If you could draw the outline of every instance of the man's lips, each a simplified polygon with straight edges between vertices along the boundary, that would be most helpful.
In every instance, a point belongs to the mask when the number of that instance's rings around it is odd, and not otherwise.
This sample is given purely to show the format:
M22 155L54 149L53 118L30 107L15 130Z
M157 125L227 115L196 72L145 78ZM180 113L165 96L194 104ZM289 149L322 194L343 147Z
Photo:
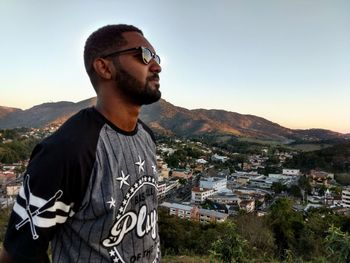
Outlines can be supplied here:
M159 82L160 80L159 75L157 74L154 75L149 77L146 79L149 81Z

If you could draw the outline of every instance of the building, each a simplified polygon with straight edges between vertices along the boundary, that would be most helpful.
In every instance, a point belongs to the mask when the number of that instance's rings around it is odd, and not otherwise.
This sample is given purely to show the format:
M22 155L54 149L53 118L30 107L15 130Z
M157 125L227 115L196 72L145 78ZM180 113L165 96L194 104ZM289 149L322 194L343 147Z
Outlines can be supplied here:
M185 169L174 169L172 172L172 177L180 178L185 179L187 180L192 178L193 174L192 175L192 171Z
M232 192L226 192L216 193L209 197L208 199L221 204L230 205L239 205L237 204L241 201L239 197L231 191Z
M198 221L202 223L217 222L222 222L226 220L228 216L228 214L215 211L206 209L200 209L196 206L192 206L184 205L176 203L162 202L160 206L168 209L170 215L178 216L179 217L185 219L189 219L194 221Z
M249 200L242 200L239 204L240 209L241 209L247 212L248 213L253 212L255 209L255 200L253 199Z
M160 181L164 179L170 178L169 177L170 167L169 169L167 163L165 163L158 155L157 157L157 169L159 172L160 173L159 180Z
M158 193L156 194L159 196L164 196L166 192L166 183L160 183L162 184L157 184Z
M203 188L212 189L216 191L220 191L226 189L227 187L227 180L226 178L210 177L204 177L206 178L201 178L200 183L200 188Z
M199 213L200 217L199 221L202 223L219 222L223 222L228 218L228 214L215 211L206 209L199 209Z
M257 178L251 178L249 182L249 185L252 187L260 188L265 189L271 189L272 185L276 180L275 180L271 178L267 178L264 176Z
M209 189L197 187L195 187L192 189L191 198L191 202L197 204L199 204L205 201L208 197L212 196L215 192L213 189Z
M214 154L211 158L212 161L218 161L223 163L227 161L229 158L226 156L221 156L217 154Z
M176 203L163 202L160 206L163 207L167 208L169 210L169 214L172 215L178 216L178 217L186 219L191 219L191 216L192 206L184 205Z
M300 176L301 174L299 169L283 169L282 172L283 175L296 176Z
M326 186L330 184L333 179L334 181L334 174L322 171L315 170L311 170L309 175L306 176L310 179L310 183L313 185L324 185Z
M344 188L342 191L342 197L341 204L343 207L347 207L350 208L350 188L348 187L349 188Z

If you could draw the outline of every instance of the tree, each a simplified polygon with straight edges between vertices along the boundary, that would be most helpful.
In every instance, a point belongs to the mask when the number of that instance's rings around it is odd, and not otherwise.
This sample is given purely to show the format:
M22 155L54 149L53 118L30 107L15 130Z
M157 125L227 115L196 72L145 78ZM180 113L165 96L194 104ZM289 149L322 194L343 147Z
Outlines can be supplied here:
M328 230L328 234L325 240L326 245L329 253L329 258L332 262L345 263L350 262L350 234L345 232L342 232L339 228L332 225Z
M226 234L219 239L212 243L211 250L209 251L213 258L216 258L226 263L239 262L247 262L247 257L246 253L248 248L248 242L244 239L237 233L235 224L231 221L227 221L225 224L227 230Z
M300 187L296 185L292 185L288 190L289 194L293 196L298 198L302 198L303 197L302 194Z
M299 181L298 179L298 184L300 188L304 190L306 193L311 194L312 187L311 186L309 180L306 176L300 176Z
M283 183L277 182L273 182L271 188L276 194L282 193L281 192L286 190L288 188L284 185L281 184Z
M296 212L292 209L293 203L292 201L286 198L281 198L276 200L274 204L270 208L270 213L268 219L272 228L276 242L278 251L278 255L281 259L285 259L287 250L295 249L300 245L298 242L301 235L304 229L303 218L301 214Z

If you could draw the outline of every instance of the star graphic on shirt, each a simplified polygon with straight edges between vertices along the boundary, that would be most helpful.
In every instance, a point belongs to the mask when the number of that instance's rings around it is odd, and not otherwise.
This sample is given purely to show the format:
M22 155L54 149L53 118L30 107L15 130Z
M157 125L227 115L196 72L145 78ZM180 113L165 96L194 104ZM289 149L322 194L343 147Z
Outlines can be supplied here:
M112 249L109 253L111 257L114 257L115 255L114 249L113 251Z
M107 202L110 206L109 208L112 209L110 208L115 207L115 202L117 201L112 198L114 197L111 197L111 200Z
M130 175L125 175L123 171L121 171L122 175L121 177L116 178L119 182L120 180L120 189L122 188L123 184L129 185L130 186L128 182L127 181Z
M141 173L141 169L144 173L144 167L143 167L145 163L144 159L143 162L140 156L137 157L139 157L139 161L135 163L135 164L139 166L139 174Z

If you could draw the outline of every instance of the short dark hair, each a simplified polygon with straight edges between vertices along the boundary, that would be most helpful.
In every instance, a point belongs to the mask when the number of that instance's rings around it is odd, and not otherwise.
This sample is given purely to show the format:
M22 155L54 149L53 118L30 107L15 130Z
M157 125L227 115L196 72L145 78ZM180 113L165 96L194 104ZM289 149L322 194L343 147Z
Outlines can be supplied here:
M87 39L85 43L84 52L84 60L85 68L89 77L91 82L95 89L95 85L97 81L97 76L95 71L93 67L93 63L96 58L100 57L110 51L113 51L127 44L127 40L121 35L126 32L137 32L143 35L143 32L135 26L123 24L118 24L116 25L108 25L98 29L90 35Z

